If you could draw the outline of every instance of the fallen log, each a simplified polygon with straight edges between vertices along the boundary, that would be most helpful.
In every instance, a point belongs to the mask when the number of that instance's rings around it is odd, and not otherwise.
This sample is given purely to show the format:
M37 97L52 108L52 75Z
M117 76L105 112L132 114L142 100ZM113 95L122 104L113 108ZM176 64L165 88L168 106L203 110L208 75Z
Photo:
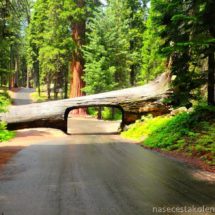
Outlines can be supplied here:
M171 93L170 88L170 84L171 78L170 73L164 73L153 81L143 86L108 92L104 93L68 99L38 103L31 104L18 106L10 106L8 112L0 114L0 120L7 122L9 129L14 129L38 127L46 127L59 128L66 132L67 128L67 118L69 113L72 109L81 107L98 106L114 106L122 109L123 115L123 124L128 124L133 122L144 114L150 113L154 115L160 115L169 112L169 107L164 104L164 99L168 97Z

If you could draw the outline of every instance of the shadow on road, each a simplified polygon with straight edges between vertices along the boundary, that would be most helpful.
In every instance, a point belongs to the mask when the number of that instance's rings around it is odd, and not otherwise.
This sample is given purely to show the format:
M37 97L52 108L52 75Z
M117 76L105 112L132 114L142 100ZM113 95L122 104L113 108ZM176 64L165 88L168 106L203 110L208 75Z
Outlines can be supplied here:
M163 207L204 206L210 206L214 205L215 185L204 181L198 180L192 176L192 170L181 164L173 160L168 159L148 150L144 150L136 145L126 143L110 135L89 136L85 135L78 138L69 137L65 140L54 140L42 145L33 145L21 151L15 159L5 168L1 178L0 191L0 211L10 215L25 214L55 215L60 214L65 215L69 214L74 215L92 214L95 215L108 215L112 214L119 215L151 215L153 207Z
M77 136L76 135L78 136L79 135L118 135L121 133L119 132L99 132L95 133L97 132L90 133L92 132L88 133L86 132L84 133L73 133L75 134L71 133L69 135Z

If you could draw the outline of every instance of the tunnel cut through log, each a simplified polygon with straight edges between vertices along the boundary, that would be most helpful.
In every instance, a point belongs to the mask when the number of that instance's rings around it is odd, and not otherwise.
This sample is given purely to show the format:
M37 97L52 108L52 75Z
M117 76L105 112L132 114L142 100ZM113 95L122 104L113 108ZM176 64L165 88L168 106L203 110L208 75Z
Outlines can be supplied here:
M121 114L121 121L120 125L119 130L123 130L124 126L126 125L125 122L125 116L124 109L119 105L115 105L103 104L101 105L85 105L73 107L67 108L64 115L64 120L66 124L68 126L68 122L69 117L70 113L77 109L82 108L86 109L91 108L101 108L106 107L111 108L115 108L119 110L120 110ZM67 129L66 133L69 134L71 133L68 133L68 127L67 128ZM72 114L71 116L73 116Z
M153 81L143 86L136 87L91 95L68 99L38 103L17 106L11 105L6 113L0 113L0 120L5 121L8 125L8 129L15 130L25 128L47 127L58 128L66 132L67 128L66 124L65 115L73 109L79 107L102 106L116 106L122 109L123 117L123 124L129 124L134 122L143 115L151 114L155 116L161 115L170 112L171 106L165 105L165 100L173 93L170 87L171 79L171 75L168 73L164 73Z

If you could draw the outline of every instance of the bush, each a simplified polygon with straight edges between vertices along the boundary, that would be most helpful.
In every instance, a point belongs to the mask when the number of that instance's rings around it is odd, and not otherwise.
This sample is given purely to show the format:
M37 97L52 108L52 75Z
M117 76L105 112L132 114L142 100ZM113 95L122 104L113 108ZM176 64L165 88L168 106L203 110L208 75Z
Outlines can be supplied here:
M10 98L8 94L5 92L0 92L0 112L5 112L7 110L7 106L11 104Z
M97 117L98 113L98 112L97 108L93 107L88 107L87 111L89 115L96 117Z
M144 141L144 145L146 145L152 147L164 148L171 145L181 138L182 136L187 135L188 135L189 131L189 126L190 126L188 122L189 120L189 113L181 113L181 114L174 116L176 117L172 117L164 124L162 124L156 127L149 137Z
M6 123L2 122L0 122L0 142L7 141L15 136L15 133L11 131L6 130Z
M15 133L7 130L6 127L6 123L2 122L0 122L0 142L9 140L10 139L13 137L14 137ZM9 95L5 92L0 92L0 112L4 112L7 111L7 106L11 103Z
M102 118L105 120L120 120L122 119L122 115L121 111L117 108L114 108L114 118L112 115L112 108L108 107L104 107L103 111L102 112Z
M122 136L128 138L134 139L135 140L139 140L144 139L151 135L154 132L160 128L164 127L171 118L172 117L164 116L164 117L162 116L154 118L153 118L150 116L146 117L143 117L142 120L139 120L134 124L129 127L128 131L122 133Z
M215 107L204 105L200 105L195 107L193 112L189 113L181 113L175 116L162 116L154 118L146 118L131 125L128 131L122 133L122 136L136 140L144 140L143 145L153 148L158 148L168 150L176 150L186 152L189 154L197 156L209 163L215 165Z
M117 108L115 108L114 113L114 119L112 116L112 108L108 107L104 107L103 109L102 107L102 119L105 120L120 120L122 119L122 115L121 110L120 110ZM98 108L94 107L89 107L88 110L88 114L92 116L97 117L98 113Z

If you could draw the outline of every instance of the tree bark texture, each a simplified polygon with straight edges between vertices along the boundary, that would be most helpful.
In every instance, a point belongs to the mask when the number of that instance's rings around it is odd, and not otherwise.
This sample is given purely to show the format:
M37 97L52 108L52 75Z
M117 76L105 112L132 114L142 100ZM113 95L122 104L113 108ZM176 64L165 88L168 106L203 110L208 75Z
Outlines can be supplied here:
M72 55L71 70L71 83L70 98L73 98L82 96L85 94L81 91L84 86L84 82L82 78L84 71L84 60L82 55L81 48L84 43L85 36L86 24L84 19L80 19L80 20L72 25L72 38L75 45L75 48ZM80 109L73 111L73 114L84 115L82 114L86 115L86 110L84 109ZM85 0L77 0L77 7L82 8L85 6Z
M171 80L171 77L169 73L165 73L154 81L144 86L126 89L93 95L55 101L18 106L11 106L7 113L0 113L0 120L8 122L8 128L13 129L25 128L44 127L44 126L57 128L56 127L60 128L65 131L66 125L66 120L70 111L75 108L75 109L92 106L94 107L103 106L107 106L111 107L113 106L122 108L125 116L123 120L125 124L132 123L143 115L150 113L156 116L163 114L168 113L170 107L166 106L163 102L164 99L169 97L171 93L169 85Z

